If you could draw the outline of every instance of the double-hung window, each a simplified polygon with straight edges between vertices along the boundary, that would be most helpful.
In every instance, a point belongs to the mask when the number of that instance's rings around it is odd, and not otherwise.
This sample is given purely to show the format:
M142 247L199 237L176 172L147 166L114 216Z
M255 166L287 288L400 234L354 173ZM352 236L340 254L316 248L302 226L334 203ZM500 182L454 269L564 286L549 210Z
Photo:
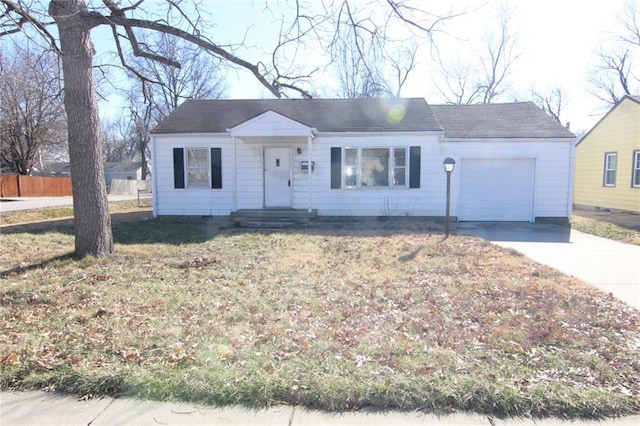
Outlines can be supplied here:
M186 148L187 159L186 163L187 173L187 187L209 187L209 169L208 148Z
M421 146L399 147L341 147L337 146L330 149L331 168L330 175L330 189L359 188L404 188L419 189L421 182Z
M393 163L394 167L393 172L393 186L406 186L407 178L407 152L406 148L394 148L394 152Z
M382 147L374 148L345 148L343 165L342 169L343 173L343 182L345 187L352 188L387 187L406 187L407 177L407 147L396 147L392 148Z
M604 176L604 186L612 187L616 186L617 159L617 153L605 153Z
M201 188L222 189L222 149L218 147L207 148L205 147L175 147L173 151L174 188L180 189L189 188Z
M640 188L640 150L633 152L633 156L632 177L632 187L636 188Z

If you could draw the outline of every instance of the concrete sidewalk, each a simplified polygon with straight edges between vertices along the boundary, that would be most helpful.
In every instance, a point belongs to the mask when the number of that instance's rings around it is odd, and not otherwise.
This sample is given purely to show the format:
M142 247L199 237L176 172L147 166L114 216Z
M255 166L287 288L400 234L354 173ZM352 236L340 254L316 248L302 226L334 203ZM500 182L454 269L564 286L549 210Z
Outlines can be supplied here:
M599 421L571 421L556 419L490 419L484 415L461 413L442 416L428 415L418 412L363 412L329 413L288 406L280 406L259 410L253 410L240 407L216 408L192 404L145 401L130 399L99 398L81 401L71 396L35 391L23 392L0 392L0 425L92 425L227 425L231 426L260 425L304 426L317 425L360 425L365 426L402 425L476 425L555 426L561 425L572 426L628 426L640 424L640 415Z
M478 236L501 246L515 250L533 260L575 277L604 291L613 295L636 309L640 309L640 246L622 243L584 233L560 225L533 223L493 223L463 222L455 225L456 232L460 234L469 234Z
M38 209L50 207L67 206L73 206L73 198L70 196L64 196L62 197L12 197L0 199L0 213L18 211ZM138 200L138 195L108 195L109 202L135 200ZM151 198L151 194L141 194L139 198Z

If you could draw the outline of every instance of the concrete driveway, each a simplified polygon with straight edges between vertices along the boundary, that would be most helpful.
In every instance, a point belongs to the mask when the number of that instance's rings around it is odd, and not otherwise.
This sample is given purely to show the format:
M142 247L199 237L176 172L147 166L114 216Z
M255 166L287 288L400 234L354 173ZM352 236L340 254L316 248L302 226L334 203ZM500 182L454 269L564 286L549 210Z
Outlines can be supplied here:
M453 225L458 234L474 235L504 247L514 249L531 259L573 276L602 290L613 295L636 309L640 309L640 246L625 244L573 230L567 227L552 224L497 222L461 222Z

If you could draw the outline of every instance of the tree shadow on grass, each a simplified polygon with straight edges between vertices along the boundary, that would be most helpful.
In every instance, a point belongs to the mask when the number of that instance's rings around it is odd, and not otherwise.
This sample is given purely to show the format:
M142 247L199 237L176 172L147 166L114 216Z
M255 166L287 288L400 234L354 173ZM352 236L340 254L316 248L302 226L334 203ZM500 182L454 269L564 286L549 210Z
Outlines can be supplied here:
M166 217L149 218L138 221L114 221L112 226L113 230L114 242L121 244L153 244L157 243L174 245L202 243L214 238L232 227L230 219L225 218L190 216L164 216Z
M360 220L356 219L327 222L320 221L305 225L297 225L281 229L261 229L236 227L229 217L173 216L152 218L147 212L112 213L112 227L115 244L131 245L160 244L176 245L204 243L220 236L248 234L291 234L315 236L360 237L379 237L401 235L423 235L429 238L433 236L441 237L441 224L418 219L406 220L398 219L379 221L368 219ZM0 230L4 234L17 234L21 233L40 234L54 232L73 236L73 219L66 219L6 226ZM14 275L53 266L60 262L75 258L71 252L25 266L18 266L0 272L0 279ZM400 256L399 260L405 262L413 260L425 248L424 244L412 252Z
M34 264L23 266L17 266L8 270L0 271L0 279L15 275L20 275L31 271L43 269L56 263L70 260L74 258L73 252L60 255L42 261Z
M190 216L163 216L152 218L149 211L116 213L111 215L114 242L118 244L164 244L175 245L203 243L221 235L240 234L268 234L275 233L332 236L377 237L404 234L440 235L442 231L442 224L419 218L395 218L383 220L372 218L352 218L341 220L321 221L281 228L243 228L235 226L230 217ZM58 220L3 226L0 230L3 234L29 233L36 234L54 232L70 235L74 233L72 217Z

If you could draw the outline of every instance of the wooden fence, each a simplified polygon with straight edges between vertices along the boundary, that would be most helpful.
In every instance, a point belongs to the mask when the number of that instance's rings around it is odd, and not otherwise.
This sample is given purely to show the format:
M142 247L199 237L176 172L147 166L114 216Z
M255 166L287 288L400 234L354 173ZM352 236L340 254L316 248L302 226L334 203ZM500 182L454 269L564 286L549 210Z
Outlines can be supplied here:
M71 177L47 177L16 175L0 175L0 197L43 197L66 196L71 196L72 192Z

